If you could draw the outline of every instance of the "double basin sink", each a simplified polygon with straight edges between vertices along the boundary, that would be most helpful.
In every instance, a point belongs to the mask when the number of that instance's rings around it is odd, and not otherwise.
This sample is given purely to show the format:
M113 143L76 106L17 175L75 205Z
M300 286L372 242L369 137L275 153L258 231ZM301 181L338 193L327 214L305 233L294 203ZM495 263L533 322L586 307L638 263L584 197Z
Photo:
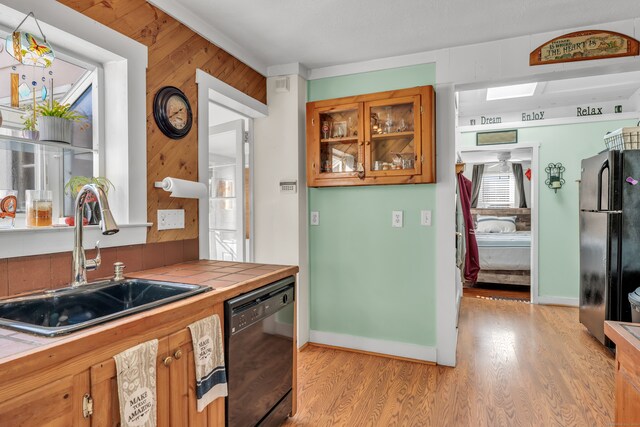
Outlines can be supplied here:
M182 284L136 279L126 279L118 282L111 281L99 282L74 288L67 288L54 291L48 291L23 297L0 301L0 327L7 327L12 329L44 336L52 337L72 332L132 314L144 311L198 294L211 289L205 286Z

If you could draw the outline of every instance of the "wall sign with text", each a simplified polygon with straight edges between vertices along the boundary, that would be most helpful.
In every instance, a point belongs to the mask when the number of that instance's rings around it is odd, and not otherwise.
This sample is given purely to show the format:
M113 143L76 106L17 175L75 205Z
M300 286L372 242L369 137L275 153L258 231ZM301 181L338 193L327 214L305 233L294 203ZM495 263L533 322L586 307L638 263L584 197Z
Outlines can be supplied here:
M636 111L635 105L628 100L621 100L617 101L609 101L596 104L582 104L570 106L554 107L542 109L532 109L524 111L513 111L496 114L462 115L459 118L459 126L483 126L490 128L496 125L502 125L520 123L543 122L547 120L556 119L584 118L592 116L603 116L619 114L626 112Z
M553 39L540 46L530 54L530 66L567 62L601 59L639 55L639 42L635 39L620 33L601 30L591 30L571 33Z

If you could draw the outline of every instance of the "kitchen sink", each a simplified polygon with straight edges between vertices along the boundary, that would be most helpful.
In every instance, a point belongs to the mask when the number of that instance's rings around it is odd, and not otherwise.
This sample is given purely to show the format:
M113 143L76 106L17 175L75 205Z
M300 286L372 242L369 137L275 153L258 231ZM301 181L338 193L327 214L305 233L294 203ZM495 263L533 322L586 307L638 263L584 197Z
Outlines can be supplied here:
M0 301L0 326L34 334L51 337L73 332L111 320L147 310L198 294L211 289L205 286L182 284L136 279L126 279L118 282L108 281L89 284L74 288L68 288Z

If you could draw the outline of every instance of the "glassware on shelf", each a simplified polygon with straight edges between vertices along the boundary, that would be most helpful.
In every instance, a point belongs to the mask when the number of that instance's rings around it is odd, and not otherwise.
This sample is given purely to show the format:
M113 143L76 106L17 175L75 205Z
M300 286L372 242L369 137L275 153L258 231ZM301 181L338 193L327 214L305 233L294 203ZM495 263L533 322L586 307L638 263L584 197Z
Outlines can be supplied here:
M407 131L407 126L405 120L406 119L401 119L399 125L397 129L398 132L403 132Z
M27 227L40 227L51 226L52 224L53 198L52 191L46 190L26 190L26 209L27 213L26 222Z
M329 137L330 128L331 128L329 121L323 121L321 130L322 130L323 139L328 139Z
M348 128L348 135L346 136L357 136L358 133L356 124L356 120L353 119L353 117L349 117L348 120L348 125L347 130Z
M393 124L392 111L391 107L387 107L386 110L386 117L385 124L384 133L390 133L392 132Z
M14 190L0 190L0 229L10 229L14 227L14 224L17 207L17 196L18 192Z

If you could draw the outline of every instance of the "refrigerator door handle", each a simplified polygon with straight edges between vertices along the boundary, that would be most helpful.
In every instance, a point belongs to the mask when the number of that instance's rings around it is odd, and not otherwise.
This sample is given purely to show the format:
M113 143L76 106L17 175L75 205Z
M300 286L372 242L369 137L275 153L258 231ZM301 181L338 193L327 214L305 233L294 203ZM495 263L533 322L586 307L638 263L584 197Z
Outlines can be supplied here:
M598 173L597 194L597 211L601 212L602 210L602 176L605 169L609 170L610 166L609 163L609 159L606 159L602 164L600 168ZM609 211L610 206L607 206L607 207Z

